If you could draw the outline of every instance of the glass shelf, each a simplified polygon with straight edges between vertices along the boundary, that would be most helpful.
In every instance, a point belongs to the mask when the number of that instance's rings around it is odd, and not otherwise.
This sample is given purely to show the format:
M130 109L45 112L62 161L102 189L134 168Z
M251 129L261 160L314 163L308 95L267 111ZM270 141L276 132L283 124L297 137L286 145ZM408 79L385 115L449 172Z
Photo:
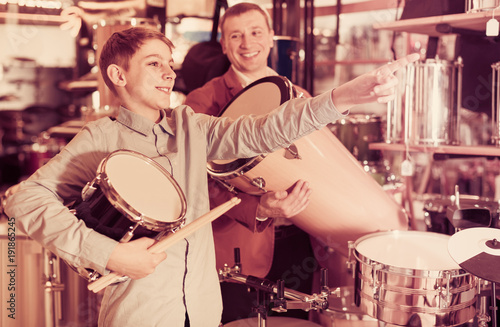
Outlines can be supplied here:
M492 18L493 13L497 18L500 14L500 10L493 11L487 11L471 13L467 13L444 15L401 20L393 22L388 22L376 23L373 25L374 29L381 29L412 33L429 35L430 36L440 36L448 33L441 33L436 30L436 26L440 24L446 24L456 29L460 29L478 31L485 31L487 21Z
M474 156L484 156L488 157L492 156L496 156L500 157L500 147L487 145L481 146L464 146L442 145L430 146L432 145L411 145L407 146L404 144L382 143L369 143L369 149L374 150L403 151L417 152L435 154L455 155Z

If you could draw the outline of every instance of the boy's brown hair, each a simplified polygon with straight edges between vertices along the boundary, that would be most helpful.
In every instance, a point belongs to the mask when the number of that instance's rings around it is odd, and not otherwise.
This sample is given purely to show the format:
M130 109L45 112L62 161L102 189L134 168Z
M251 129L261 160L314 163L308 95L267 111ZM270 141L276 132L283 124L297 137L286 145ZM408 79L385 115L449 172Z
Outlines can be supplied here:
M100 54L99 63L99 68L105 83L116 96L116 91L114 85L109 78L107 74L108 65L115 64L126 70L129 70L129 62L132 57L147 40L156 39L163 41L170 49L171 51L175 48L172 42L163 34L159 31L151 28L139 27L133 27L122 31L113 33L104 45Z

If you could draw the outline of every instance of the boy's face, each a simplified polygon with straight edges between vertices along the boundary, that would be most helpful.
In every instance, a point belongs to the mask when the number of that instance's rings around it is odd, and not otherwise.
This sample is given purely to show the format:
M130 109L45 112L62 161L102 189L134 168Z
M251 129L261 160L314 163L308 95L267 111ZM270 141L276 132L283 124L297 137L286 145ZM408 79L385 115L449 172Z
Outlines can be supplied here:
M261 13L255 10L251 10L238 16L228 17L225 21L223 27L223 37L221 44L224 52L235 68L244 73L253 73L258 71L267 67L267 61L270 50L273 45L273 31L269 29L265 18Z
M129 67L128 71L124 71L125 84L122 89L122 104L130 110L149 117L156 118L160 109L166 109L170 107L170 97L175 81L176 75L172 68L173 64L172 54L169 46L160 40L154 39L146 41L132 57L129 63Z

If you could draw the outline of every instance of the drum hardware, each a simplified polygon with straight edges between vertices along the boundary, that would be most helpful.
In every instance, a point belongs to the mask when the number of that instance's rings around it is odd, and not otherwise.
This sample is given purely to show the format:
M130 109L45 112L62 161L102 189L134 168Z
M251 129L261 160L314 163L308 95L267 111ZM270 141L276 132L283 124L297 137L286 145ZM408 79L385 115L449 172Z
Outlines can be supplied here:
M43 248L44 260L44 267L45 281L44 285L45 295L45 327L55 327L59 324L57 322L62 319L62 313L61 292L65 290L65 285L61 283L60 268L60 263L59 258L49 251Z
M299 155L298 150L295 144L292 144L284 149L288 150L285 153L285 158L290 159L301 159L303 158Z
M271 310L278 312L284 312L291 309L300 309L305 311L329 308L328 307L328 301L323 294L315 294L310 295L289 288L285 288L282 279L275 282L265 279L233 272L231 270L226 264L224 268L219 270L220 280L223 281L235 281L252 287L258 290L275 295L272 302L274 305ZM335 294L330 292L329 294Z
M315 293L311 295L284 287L284 280L278 280L274 282L267 279L259 278L254 276L241 274L241 264L239 256L239 249L235 248L235 264L231 267L226 263L219 271L219 280L222 282L235 282L247 285L257 290L257 305L251 309L257 313L258 326L266 326L268 317L268 309L280 313L295 309L307 311L312 310L320 310L328 308L328 299L331 294L338 295L339 293L338 289L331 291L328 286L328 270L322 267L320 281L321 285L320 290L320 295Z

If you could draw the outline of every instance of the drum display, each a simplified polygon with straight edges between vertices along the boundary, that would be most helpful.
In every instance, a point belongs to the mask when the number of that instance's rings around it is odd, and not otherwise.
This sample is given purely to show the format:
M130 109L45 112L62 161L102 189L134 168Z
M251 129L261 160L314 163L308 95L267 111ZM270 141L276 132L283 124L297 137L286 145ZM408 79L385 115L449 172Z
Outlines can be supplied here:
M322 310L318 320L323 327L340 327L344 326L357 327L381 327L378 320L371 317L361 311L359 307L355 304L354 287L350 286L340 287L340 293L338 296L334 295L330 295L328 300L329 308L325 310Z
M492 133L491 138L492 144L496 145L496 146L500 145L500 76L499 72L500 66L500 62L495 62L497 63L492 64L492 117Z
M299 78L298 74L299 68L299 40L300 39L288 36L273 36L274 45L271 49L268 60L268 66L270 67L280 75L286 77L293 82L297 82Z
M273 327L321 327L321 326L313 322L301 319L286 317L277 317L271 316L273 317L267 317L266 321L268 326ZM259 324L258 318L248 318L234 321L224 324L224 327L253 327L262 326Z
M353 155L359 161L363 163L371 163L378 162L381 158L381 152L378 150L369 150L369 144L371 143L383 141L383 135L382 131L381 118L374 115L354 114L348 116L329 126L332 131L336 136Z
M492 10L496 9L500 4L500 0L467 0L466 5L466 12L469 13L474 12L478 12Z
M462 71L462 62L461 58L454 62L437 59L428 59L424 62L416 62L408 65L407 69L397 73L399 80L403 81L396 92L396 101L388 103L387 120L387 130L386 141L392 143L401 142L412 145L456 145L460 143L459 123L459 116L458 112L461 105Z
M463 324L473 319L476 313L477 278L461 269L448 253L448 243L450 236L436 233L415 231L395 231L391 232L381 232L365 236L350 244L356 260L355 282L356 302L362 311L375 318L390 324L405 326L411 325L432 326L453 326Z
M93 26L94 37L93 44L94 50L96 50L96 58L100 59L100 52L105 43L113 33L122 31L129 28L139 26L158 30L159 32L161 29L161 25L156 21L151 19L141 18L116 17L115 19L101 20ZM99 72L98 77L99 107L95 118L99 118L99 115L111 115L119 106L118 100L105 84L100 73Z
M243 192L260 195L267 191L289 190L299 178L308 181L313 191L310 197L310 203L305 210L291 219L294 224L315 237L325 245L337 250L347 256L348 241L375 231L396 230L406 230L408 225L406 215L403 210L382 188L373 178L364 171L362 166L328 128L325 127L298 140L287 148L283 148L265 156L263 155L249 159L239 159L231 161L216 161L208 163L208 171L211 176ZM258 114L267 113L292 97L293 93L289 81L284 78L276 76L262 79L251 84L236 96L226 107L221 115L234 118L251 113Z
M436 196L424 201L424 219L427 231L429 231L451 235L455 234L455 227L452 225L447 216L447 209L453 205L455 201L453 197ZM487 209L490 211L492 227L497 227L499 219L499 202L477 196L469 195L460 195L459 202L462 208L468 208Z
M76 216L84 221L87 226L105 235L118 241L125 242L131 239L145 236L154 238L162 236L166 232L174 231L184 225L186 208L186 199L180 187L165 169L153 160L139 153L128 150L117 150L108 155L99 165L96 178L82 190L82 201L74 206Z

